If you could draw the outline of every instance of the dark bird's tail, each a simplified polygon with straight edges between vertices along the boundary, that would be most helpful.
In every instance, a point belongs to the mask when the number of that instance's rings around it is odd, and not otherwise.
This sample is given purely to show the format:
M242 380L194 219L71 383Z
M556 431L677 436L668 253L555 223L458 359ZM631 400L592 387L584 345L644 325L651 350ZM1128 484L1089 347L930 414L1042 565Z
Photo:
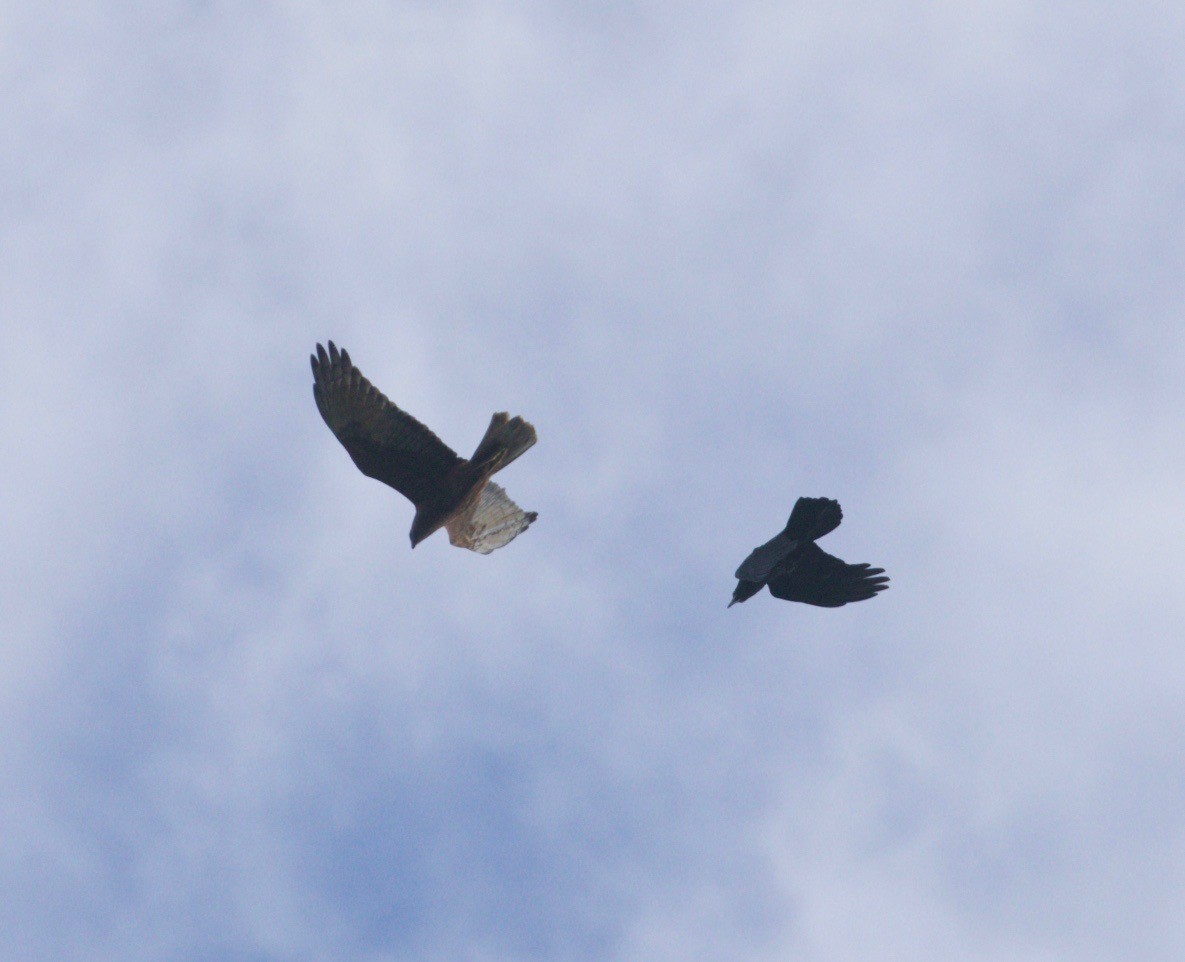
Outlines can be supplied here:
M512 418L505 411L493 414L486 432L470 460L473 464L488 467L490 475L508 465L536 443L537 437L534 427L519 416Z
M831 532L841 523L842 513L839 503L833 499L800 497L796 503L789 518L784 532L787 537L794 540L816 540Z

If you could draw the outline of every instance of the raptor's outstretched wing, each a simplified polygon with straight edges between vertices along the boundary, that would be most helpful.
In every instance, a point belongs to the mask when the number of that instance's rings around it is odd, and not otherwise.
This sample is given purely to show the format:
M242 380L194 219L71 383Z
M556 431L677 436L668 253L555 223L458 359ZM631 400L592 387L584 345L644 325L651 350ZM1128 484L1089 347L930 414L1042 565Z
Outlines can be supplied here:
M444 478L462 460L427 427L393 403L370 383L352 363L348 353L328 341L328 352L318 343L316 356L311 356L315 400L322 417L362 472L393 487L418 506L435 496Z
M868 564L848 564L824 551L812 542L803 545L786 564L777 567L767 583L773 597L825 607L838 607L851 602L869 599L887 587L888 577L883 575L884 568L873 568Z

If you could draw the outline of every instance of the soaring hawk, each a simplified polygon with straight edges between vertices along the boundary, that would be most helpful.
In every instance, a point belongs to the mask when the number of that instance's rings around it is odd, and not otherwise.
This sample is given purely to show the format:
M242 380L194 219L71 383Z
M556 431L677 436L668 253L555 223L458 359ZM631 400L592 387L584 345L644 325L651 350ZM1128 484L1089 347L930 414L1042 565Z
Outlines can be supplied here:
M728 607L748 599L767 585L773 597L825 607L838 607L847 603L871 598L889 586L883 568L872 568L867 564L850 565L828 554L816 545L815 541L838 527L842 519L842 512L837 500L801 497L797 502L783 531L765 544L753 550L736 571L738 582Z
M463 460L424 425L394 404L370 383L353 364L347 352L328 342L328 353L319 343L311 359L314 397L322 417L363 474L388 484L412 501L416 509L410 532L412 548L443 526L447 530L451 544L485 554L509 543L538 517L536 512L523 512L490 477L509 464L537 442L535 428L520 417L510 418L507 413L495 413L472 458Z

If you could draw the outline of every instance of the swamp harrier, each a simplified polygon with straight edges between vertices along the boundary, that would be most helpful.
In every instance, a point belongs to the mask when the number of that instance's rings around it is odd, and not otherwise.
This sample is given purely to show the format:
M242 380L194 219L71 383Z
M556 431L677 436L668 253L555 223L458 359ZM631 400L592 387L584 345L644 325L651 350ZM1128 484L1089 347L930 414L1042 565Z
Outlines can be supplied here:
M528 450L537 440L535 428L520 417L510 418L507 413L495 413L472 458L463 460L424 425L394 404L370 383L353 364L347 352L328 342L328 352L318 343L316 356L311 356L315 400L322 417L363 474L388 484L412 501L416 509L410 533L412 548L443 526L447 530L451 544L485 554L509 543L535 520L538 513L522 511L490 477Z
M736 571L738 582L729 605L745 601L767 585L773 597L825 607L838 607L847 603L871 598L889 586L883 568L871 568L869 564L848 564L820 549L814 542L838 527L842 519L842 512L837 500L801 497L797 502L783 531L750 554Z

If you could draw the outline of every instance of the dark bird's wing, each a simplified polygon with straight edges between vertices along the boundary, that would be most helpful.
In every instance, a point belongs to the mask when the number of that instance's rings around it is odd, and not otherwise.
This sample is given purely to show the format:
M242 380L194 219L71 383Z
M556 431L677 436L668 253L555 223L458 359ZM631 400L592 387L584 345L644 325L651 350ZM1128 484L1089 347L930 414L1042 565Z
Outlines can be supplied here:
M734 576L739 580L760 582L764 583L776 565L796 551L800 542L813 540L823 536L838 527L842 519L842 513L839 503L833 499L800 497L793 508L785 529L771 540L753 550L737 570Z
M328 352L318 343L316 355L311 357L315 399L322 417L362 472L393 487L417 505L433 498L446 475L462 460L428 428L394 404L369 382L352 363L347 352L341 351L330 340Z
M768 584L770 593L777 598L825 607L838 607L850 602L869 599L888 587L889 578L883 575L884 568L873 568L868 564L848 564L827 553L810 541L794 554L793 565L780 566L770 577Z
M754 549L738 568L734 575L738 580L764 583L777 564L787 557L794 549L797 543L783 532L764 544Z
M788 520L784 533L788 538L797 539L817 540L838 527L842 520L842 509L835 499L800 497L797 501Z

